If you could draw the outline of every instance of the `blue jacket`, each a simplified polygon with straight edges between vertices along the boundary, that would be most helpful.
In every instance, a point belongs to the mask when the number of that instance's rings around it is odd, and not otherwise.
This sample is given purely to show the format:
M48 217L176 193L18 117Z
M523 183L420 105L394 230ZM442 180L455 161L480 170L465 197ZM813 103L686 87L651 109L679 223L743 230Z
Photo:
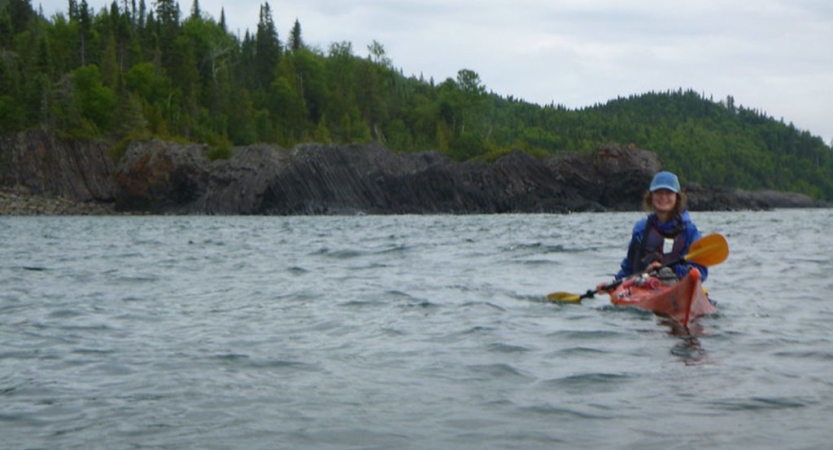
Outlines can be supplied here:
M631 240L629 247L628 254L622 262L620 266L620 270L616 275L617 280L633 274L634 261L631 259L637 257L641 258L645 255L638 255L647 226L649 220L657 222L655 214L653 213L647 217L637 221L633 228ZM685 255L692 243L701 237L701 235L696 225L692 222L688 211L684 211L681 216L664 223L658 223L658 230L661 232L669 232L680 225L684 227L681 233L683 232L685 244L681 253ZM684 264L676 264L672 265L678 278L682 278L687 274L690 267L696 267L702 275L701 279L704 281L708 278L708 268L688 261Z

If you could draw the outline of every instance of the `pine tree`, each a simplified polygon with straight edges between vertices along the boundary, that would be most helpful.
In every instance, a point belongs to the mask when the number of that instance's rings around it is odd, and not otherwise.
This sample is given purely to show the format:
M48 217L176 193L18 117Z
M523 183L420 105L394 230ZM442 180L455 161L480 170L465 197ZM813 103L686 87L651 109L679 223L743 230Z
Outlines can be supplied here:
M147 9L146 5L145 0L140 0L139 3L138 13L137 20L137 24L140 29L144 28L146 23L147 17Z
M10 12L7 8L0 8L0 49L11 49L14 42L15 32Z
M68 0L68 14L71 21L77 21L79 12L78 9L78 4L76 0Z
M255 38L256 43L255 52L255 68L258 78L259 86L264 89L269 86L274 76L274 72L279 61L281 52L281 47L269 4L266 3L260 7L260 15Z
M161 65L167 71L174 74L181 70L183 62L180 58L181 56L177 42L180 32L180 11L178 3L174 0L157 0L156 4L155 17L149 17L149 27L152 26L153 19L155 19L157 32L156 37L158 40L158 53ZM176 76L172 75L175 81Z
M16 71L14 65L6 65L11 62L6 58L0 58L0 131L16 131L23 128L26 122L26 110L20 96L20 90L19 79L16 75Z
M175 31L179 28L180 12L178 3L174 0L156 0L156 18L162 27L167 32L171 32Z
M194 19L198 19L202 17L202 13L201 9L199 5L199 0L193 0L193 2L191 10L191 14L190 18Z
M289 46L292 52L295 53L304 47L301 34L301 26L297 18L291 30L289 41Z
M88 47L92 32L92 22L89 8L86 0L81 0L78 12L80 62L81 66L85 66L87 63L87 47Z
M21 33L29 27L31 21L32 21L36 18L36 14L32 8L30 0L6 0L5 5L0 4L0 6L8 11L10 15L15 34Z

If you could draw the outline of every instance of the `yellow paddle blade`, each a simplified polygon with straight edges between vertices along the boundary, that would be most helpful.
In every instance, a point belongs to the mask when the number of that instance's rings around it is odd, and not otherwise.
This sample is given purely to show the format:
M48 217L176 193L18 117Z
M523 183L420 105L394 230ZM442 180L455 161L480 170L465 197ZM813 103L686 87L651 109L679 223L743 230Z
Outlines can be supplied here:
M722 235L715 233L703 237L692 243L687 254L685 255L684 259L707 267L719 264L723 262L728 258L729 252L729 247L727 241Z
M547 299L550 301L562 303L581 303L581 295L564 292L555 292L547 295Z

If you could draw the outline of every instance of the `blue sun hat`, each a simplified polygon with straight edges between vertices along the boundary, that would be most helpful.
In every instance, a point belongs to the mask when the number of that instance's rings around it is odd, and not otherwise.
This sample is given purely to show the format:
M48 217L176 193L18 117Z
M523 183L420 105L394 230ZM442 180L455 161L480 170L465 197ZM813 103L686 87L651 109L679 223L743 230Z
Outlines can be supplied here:
M660 189L667 189L675 193L680 192L680 184L676 175L667 171L661 171L656 174L651 182L649 190L653 192Z

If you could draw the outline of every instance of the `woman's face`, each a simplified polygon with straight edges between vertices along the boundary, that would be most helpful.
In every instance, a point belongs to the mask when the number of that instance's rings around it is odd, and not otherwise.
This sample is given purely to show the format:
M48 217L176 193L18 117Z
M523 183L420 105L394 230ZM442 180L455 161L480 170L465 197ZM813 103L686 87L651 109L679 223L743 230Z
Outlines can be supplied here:
M677 196L673 191L666 189L659 189L652 192L652 205L657 213L661 213L668 214L673 212L676 206Z

